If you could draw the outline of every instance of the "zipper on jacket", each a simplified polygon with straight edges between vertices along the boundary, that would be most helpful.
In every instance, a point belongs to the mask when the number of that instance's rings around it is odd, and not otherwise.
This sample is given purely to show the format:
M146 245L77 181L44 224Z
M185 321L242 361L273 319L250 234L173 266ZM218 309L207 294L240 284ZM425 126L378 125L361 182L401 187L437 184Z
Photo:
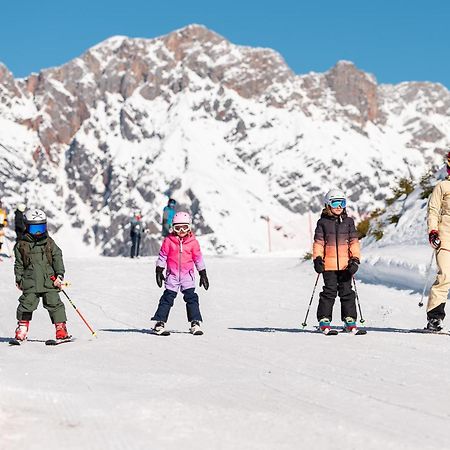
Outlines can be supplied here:
M338 216L335 223L336 239L336 253L337 269L339 272L339 262L338 245L338 232L339 226L340 216Z
M179 258L179 281L181 281L181 263L183 247L183 243L182 238L179 238L180 243Z

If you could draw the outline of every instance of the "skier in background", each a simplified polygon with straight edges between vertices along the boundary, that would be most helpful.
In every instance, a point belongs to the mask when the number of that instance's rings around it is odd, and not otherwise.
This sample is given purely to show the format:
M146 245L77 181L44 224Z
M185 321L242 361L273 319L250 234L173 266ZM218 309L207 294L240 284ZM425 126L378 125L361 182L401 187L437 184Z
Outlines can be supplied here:
M173 220L174 216L176 212L175 210L176 202L173 198L169 198L167 206L163 208L162 227L162 236L165 237L169 235Z
M5 228L6 228L8 224L7 217L8 212L7 212L6 208L3 207L2 202L0 199L0 254L2 248L5 237Z
M130 237L132 242L131 249L131 258L139 257L140 247L140 243L142 235L143 230L142 217L139 211L131 220L130 233Z
M360 261L360 247L357 233L353 219L347 216L346 207L346 195L338 189L333 189L325 195L325 206L316 227L313 246L313 259L315 272L323 274L324 286L319 298L317 316L320 330L327 335L331 329L332 311L335 300L338 293L341 301L341 318L344 323L344 331L351 332L357 332L356 320L357 314L355 299L356 295L352 287L352 280L359 267Z
M24 213L26 208L26 204L20 203L16 205L15 216L14 222L16 235L16 240L20 240L24 234L26 230L26 228L24 220Z
M156 281L160 288L165 281L165 290L160 300L157 310L151 320L156 320L153 330L155 334L170 334L164 330L168 319L169 313L179 290L183 293L183 297L186 304L187 318L191 325L190 332L195 335L203 334L200 327L202 319L199 307L199 298L195 291L194 264L200 274L200 284L206 291L209 287L209 282L199 243L192 232L190 215L186 212L179 212L174 215L171 234L164 239L160 250L156 268ZM166 276L162 275L166 268Z
M17 317L18 323L15 333L15 340L20 341L26 340L33 313L37 308L41 297L44 307L49 312L50 318L56 329L56 339L61 340L70 338L67 332L66 323L67 319L64 304L61 300L58 293L62 286L65 272L61 250L47 233L47 216L42 210L28 210L25 215L26 232L14 247L15 262L14 269L16 285L22 292L17 310ZM55 280L50 279L54 276Z
M427 212L428 232L430 245L436 250L436 260L438 268L438 273L435 281L430 291L427 307L427 324L426 329L437 332L442 330L443 326L442 322L445 317L445 305L450 287L450 152L447 153L447 178L436 185L429 199Z

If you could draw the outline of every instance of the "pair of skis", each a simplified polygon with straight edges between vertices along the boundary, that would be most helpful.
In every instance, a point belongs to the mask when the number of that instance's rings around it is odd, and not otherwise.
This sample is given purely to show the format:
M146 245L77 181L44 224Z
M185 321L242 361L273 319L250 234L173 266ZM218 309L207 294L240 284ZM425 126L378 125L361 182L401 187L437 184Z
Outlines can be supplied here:
M160 332L156 332L156 331L152 329L150 334L154 334L158 336L170 336L171 334L171 332L167 330L164 329L164 330ZM200 336L204 334L202 330L200 329L197 330L189 333L195 336Z
M340 334L348 334L359 335L363 335L367 334L367 330L363 328L356 328L352 331L348 331L344 330L345 329L340 330L333 328L325 328L327 329L323 330L318 329L318 331L328 336L332 336Z
M50 346L54 346L59 345L63 343L72 342L73 340L72 336L67 337L69 338L61 339L50 339L45 341L45 345ZM26 342L26 340L22 341L16 339L12 339L8 342L10 346L19 346Z

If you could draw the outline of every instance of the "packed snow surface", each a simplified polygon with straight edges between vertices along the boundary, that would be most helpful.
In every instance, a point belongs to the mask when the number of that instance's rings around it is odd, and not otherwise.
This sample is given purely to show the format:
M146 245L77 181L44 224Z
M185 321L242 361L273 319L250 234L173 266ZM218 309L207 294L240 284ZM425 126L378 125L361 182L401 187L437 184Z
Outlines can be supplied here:
M426 313L417 307L418 295L386 287L360 283L358 287L368 332L366 336L341 335L329 337L314 333L317 292L305 332L301 327L316 276L309 263L300 262L298 258L266 257L207 257L206 261L211 285L209 291L199 290L205 334L200 337L189 335L183 300L178 296L169 321L170 337L149 335L150 319L161 293L154 282L154 259L95 258L66 259L67 279L73 283L67 292L98 333L98 338L93 338L72 307L66 302L70 331L77 341L54 347L46 347L43 342L54 335L54 329L41 305L32 321L28 342L19 347L9 347L7 343L15 327L15 310L19 294L14 285L12 261L6 258L0 265L0 334L1 348L0 385L0 434L2 450L65 449L259 449L329 448L335 446L352 449L419 449L444 448L450 437L450 392L448 388L450 369L450 337L407 333L408 329L423 327ZM336 304L334 320L339 325L339 310Z

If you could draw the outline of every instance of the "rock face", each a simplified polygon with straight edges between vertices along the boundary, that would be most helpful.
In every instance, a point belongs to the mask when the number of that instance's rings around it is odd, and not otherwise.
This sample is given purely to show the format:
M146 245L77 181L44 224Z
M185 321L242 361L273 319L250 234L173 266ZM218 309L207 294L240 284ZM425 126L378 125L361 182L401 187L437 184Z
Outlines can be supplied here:
M341 61L326 74L326 79L330 89L334 92L336 100L343 106L352 105L359 111L361 125L365 125L369 121L376 123L380 118L378 91L377 85L374 79L363 72L356 69L352 63Z
M0 117L2 152L0 162L0 193L9 204L21 199L48 210L55 231L71 227L85 243L104 255L128 254L129 215L141 210L148 226L142 253L154 253L160 244L159 221L168 195L174 196L182 207L192 212L196 229L206 249L217 252L257 252L266 249L265 223L260 217L270 215L273 237L278 249L308 245L307 211L319 212L324 192L335 185L347 189L356 216L382 204L397 176L420 177L428 166L438 163L447 146L450 127L450 94L442 85L427 83L403 83L399 85L378 85L375 79L344 60L324 74L295 75L277 53L271 50L236 46L203 26L193 25L153 40L111 37L65 65L15 80L6 67L0 64Z

